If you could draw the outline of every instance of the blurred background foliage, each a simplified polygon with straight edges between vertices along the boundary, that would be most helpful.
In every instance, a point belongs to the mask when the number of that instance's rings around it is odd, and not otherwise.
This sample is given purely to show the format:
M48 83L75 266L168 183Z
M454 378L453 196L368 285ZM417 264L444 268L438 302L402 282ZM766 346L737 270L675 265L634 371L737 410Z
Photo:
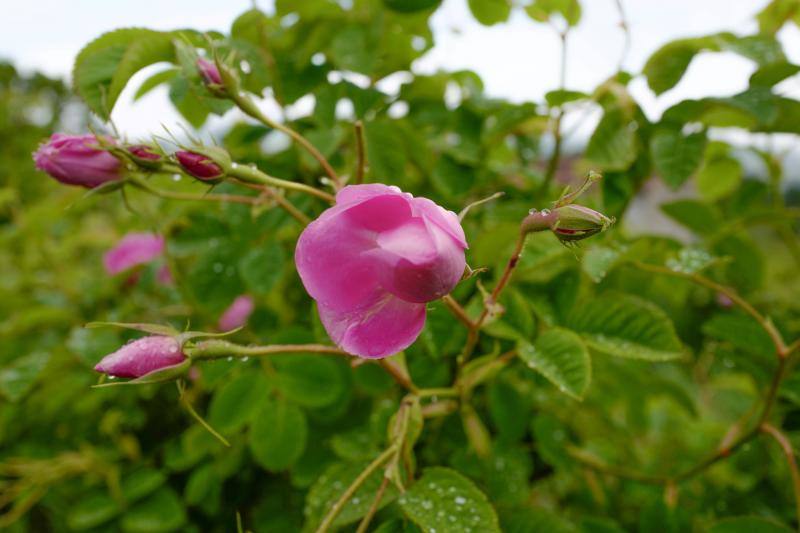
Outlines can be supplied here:
M305 101L309 112L290 121L345 175L353 176L357 156L353 121L364 121L369 182L387 182L456 210L501 190L506 196L475 209L465 219L470 267L489 270L461 284L453 295L476 315L482 302L476 279L491 287L511 253L519 222L531 208L545 208L590 168L605 175L589 204L619 218L617 227L577 248L566 248L548 234L531 237L503 305L507 312L486 327L476 354L494 356L514 346L545 346L544 332L576 330L579 354L592 353L565 372L547 374L532 347L474 391L472 403L492 438L489 455L475 455L457 413L428 421L415 450L419 468L446 466L471 479L493 505L504 531L764 531L798 526L790 471L779 445L766 438L754 439L717 464L675 487L641 483L584 464L579 457L652 476L669 476L690 467L716 449L733 426L756 409L776 366L773 345L759 325L718 292L677 277L641 269L642 262L728 284L772 320L788 342L800 335L798 212L779 152L721 140L728 129L751 131L750 140L776 134L800 135L800 102L783 96L773 87L800 71L785 55L774 35L784 24L798 24L800 5L796 0L773 0L758 16L759 34L698 36L667 43L637 72L615 72L591 94L556 87L543 102L513 103L485 96L479 76L467 70L414 76L410 64L434 44L428 22L437 0L277 1L274 15L253 9L242 14L227 34L169 33L134 30L106 34L79 55L74 74L75 90L89 109L61 82L0 65L0 521L7 531L232 531L239 512L245 529L260 532L313 530L332 501L385 445L386 426L404 392L379 368L311 354L201 364L188 387L188 398L233 445L226 449L180 409L177 390L170 385L94 389L93 364L135 335L119 330L82 328L88 321L159 322L212 331L221 312L242 292L256 297L257 310L235 340L245 343L329 342L293 267L293 248L301 227L281 210L156 199L140 191L87 197L35 171L29 154L51 131L86 131L91 111L105 119L130 76L153 62L166 64L142 84L137 95L167 83L171 101L193 128L231 107L206 93L192 65L181 61L182 46L232 53L247 90L287 106ZM714 95L678 103L653 122L625 88L633 77L644 76L656 95L673 88L697 53L738 53L758 65L747 90L734 96ZM317 184L322 171L314 160L278 132L244 119L225 131L211 132L238 162L256 164L279 178ZM466 332L440 302L432 302L422 337L405 353L411 376L420 387L450 386ZM129 230L163 233L175 285L157 284L158 263L144 266L137 276L108 277L102 270L102 254ZM537 0L521 8L503 0L468 0L473 16L484 25L500 23L518 8L565 36L580 20L580 4L571 0ZM431 501L410 502L388 493L372 527L382 533L433 530L423 511ZM769 421L800 446L800 376L791 363ZM600 108L603 116L584 148L564 150L561 117ZM352 531L372 500L365 490L336 522ZM152 182L168 190L203 192L206 186L179 176L154 176ZM314 199L291 197L312 218L324 207ZM243 191L223 183L214 192ZM389 91L383 79L400 80Z

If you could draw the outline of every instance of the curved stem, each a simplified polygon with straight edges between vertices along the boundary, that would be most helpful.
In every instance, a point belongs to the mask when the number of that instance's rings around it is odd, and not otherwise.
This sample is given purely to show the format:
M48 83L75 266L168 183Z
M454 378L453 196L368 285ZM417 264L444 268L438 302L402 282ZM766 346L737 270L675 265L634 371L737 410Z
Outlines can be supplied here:
M797 464L794 451L791 443L787 437L780 430L767 423L763 423L761 429L764 433L770 436L778 443L786 457L792 480L794 490L796 511L798 523L800 525L800 471Z
M441 298L445 305L457 319L461 322L469 329L473 328L474 326L473 322L466 312L466 311L453 297L448 294Z
M324 533L329 531L334 521L347 503L355 494L358 489L364 484L371 474L377 470L380 466L386 462L398 451L398 445L392 445L372 461L355 479L335 503L316 530L316 533Z
M266 186L262 185L257 185L234 179L234 181L246 187L260 191L265 194L275 201L278 205L299 222L304 225L308 225L312 220L307 216L281 194Z
M234 103L245 113L268 127L278 130L286 134L299 144L313 157L317 160L334 185L334 188L338 190L341 186L341 180L325 157L304 137L299 133L289 127L274 121L268 117L258 108L253 100L248 96L242 93L236 93L230 96Z
M367 513L360 523L355 533L366 533L371 521L378 509L389 482L389 478L384 477L372 503Z
M564 114L563 108L559 106L556 112L553 124L554 147L547 167L541 189L547 191L557 171L560 160L563 140L562 136L561 127L562 121ZM561 44L561 48L559 85L559 89L564 90L566 86L567 41L568 30L558 32Z
M317 188L304 184L276 178L265 173L254 167L245 165L234 164L228 173L231 176L239 180L246 182L302 192L315 196L330 203L335 203L335 197Z

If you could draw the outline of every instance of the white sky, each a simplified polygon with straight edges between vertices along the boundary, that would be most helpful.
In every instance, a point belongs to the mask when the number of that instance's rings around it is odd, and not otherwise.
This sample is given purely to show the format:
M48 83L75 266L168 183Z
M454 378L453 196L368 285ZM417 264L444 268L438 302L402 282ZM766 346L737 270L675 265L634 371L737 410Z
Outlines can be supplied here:
M0 22L0 58L9 58L24 70L39 69L49 74L68 77L73 59L82 46L106 30L129 26L143 26L158 29L189 27L227 31L234 18L252 4L249 0L0 0L8 5ZM413 66L417 72L432 72L438 69L473 69L483 78L488 94L518 101L541 100L545 92L558 86L558 40L550 27L533 22L519 9L507 23L486 28L470 17L465 0L445 0L432 19L437 45ZM651 53L669 40L727 30L737 33L752 33L757 29L752 17L768 0L623 0L632 34L632 46L624 67L638 73ZM614 0L583 0L583 19L570 38L567 88L588 91L614 72L624 43ZM657 99L640 77L630 88L652 119L676 101L689 97L733 94L746 88L748 76L754 69L753 63L732 54L705 54L695 60L679 86ZM141 136L181 121L169 106L165 90L155 91L134 105L130 101L134 83L121 97L113 116L119 129L130 136ZM800 31L789 24L779 35L791 60L800 64ZM797 76L778 86L782 92L800 96L800 81ZM271 0L257 0L261 8L271 10Z

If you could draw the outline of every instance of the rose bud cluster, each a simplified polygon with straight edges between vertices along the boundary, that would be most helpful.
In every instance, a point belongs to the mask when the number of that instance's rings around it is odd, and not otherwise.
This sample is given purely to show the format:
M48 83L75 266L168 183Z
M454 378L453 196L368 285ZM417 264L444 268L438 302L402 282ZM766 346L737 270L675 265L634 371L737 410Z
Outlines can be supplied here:
M93 134L79 135L69 135L61 133L56 133L51 136L49 140L42 144L34 154L34 160L37 168L45 172L60 182L69 185L74 185L92 188L120 179L122 175L122 165L117 158L102 147L102 142ZM103 142L111 144L114 140L103 138Z
M358 356L372 358L386 357L405 349L418 337L425 323L426 303L448 294L460 280L465 269L465 251L467 243L457 215L424 198L416 198L396 187L379 184L346 186L337 193L335 205L324 212L302 232L296 248L295 262L304 286L316 302L320 318L328 334L341 349Z
M138 339L123 346L116 351L106 356L93 368L97 371L114 377L129 378L139 378L151 373L180 365L186 361L186 356L183 352L180 343L175 337L157 335L153 335Z

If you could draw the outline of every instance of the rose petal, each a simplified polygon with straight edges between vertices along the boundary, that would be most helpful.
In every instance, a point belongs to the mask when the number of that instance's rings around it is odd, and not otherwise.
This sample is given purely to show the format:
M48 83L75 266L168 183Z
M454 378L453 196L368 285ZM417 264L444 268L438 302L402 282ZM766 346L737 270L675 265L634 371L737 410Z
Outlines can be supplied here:
M103 260L107 272L113 275L138 265L149 262L162 254L165 246L164 237L149 233L129 233L120 240L117 245L105 254Z

